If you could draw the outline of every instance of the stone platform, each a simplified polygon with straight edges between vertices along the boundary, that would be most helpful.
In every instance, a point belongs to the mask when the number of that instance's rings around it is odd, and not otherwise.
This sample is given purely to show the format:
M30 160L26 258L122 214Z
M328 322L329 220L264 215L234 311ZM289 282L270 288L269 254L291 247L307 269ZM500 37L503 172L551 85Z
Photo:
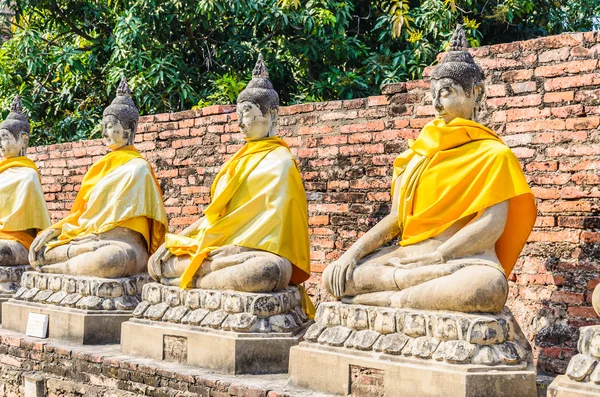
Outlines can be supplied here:
M2 315L1 304L9 300L17 292L20 287L21 277L24 272L32 269L30 265L12 266L4 266L0 264L0 324L2 319Z
M310 323L302 309L299 291L295 286L276 293L249 293L193 289L188 291L153 283L143 286L142 301L134 312L134 318L122 325L121 349L123 353L147 357L158 360L174 361L202 367L230 374L254 374L287 372L290 347L298 344Z
M499 315L468 314L374 307L333 302L320 304L315 322L305 334L305 342L291 349L289 374L293 384L319 391L338 394L364 394L390 397L412 395L422 397L517 397L537 396L536 381L529 344L508 309ZM370 390L364 391L364 377L373 378Z
M600 354L600 325L583 327L580 330L580 336L578 342L578 350L580 353L573 357L570 361L566 371L566 375L557 377L548 388L548 397L561 397L600 396Z
M143 274L130 277L114 279L48 274L29 271L22 274L21 287L9 301L3 303L3 328L25 333L30 312L49 315L48 337L84 344L95 344L118 343L120 339L120 324L129 319L140 301L142 286L151 280L148 275Z

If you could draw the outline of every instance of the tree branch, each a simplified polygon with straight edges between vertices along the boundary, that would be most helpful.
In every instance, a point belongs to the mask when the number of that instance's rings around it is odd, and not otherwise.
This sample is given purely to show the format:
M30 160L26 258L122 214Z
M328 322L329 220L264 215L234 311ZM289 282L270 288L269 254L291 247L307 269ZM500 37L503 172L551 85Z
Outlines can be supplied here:
M96 41L96 39L92 37L76 26L62 11L55 0L52 0L53 9L62 21L66 23L74 33L90 41Z

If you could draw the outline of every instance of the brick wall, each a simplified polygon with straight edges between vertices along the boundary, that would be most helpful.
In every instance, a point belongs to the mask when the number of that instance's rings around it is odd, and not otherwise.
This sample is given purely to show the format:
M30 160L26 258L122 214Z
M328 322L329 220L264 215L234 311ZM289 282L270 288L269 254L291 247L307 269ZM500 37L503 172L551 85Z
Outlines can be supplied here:
M535 229L512 275L509 303L524 330L535 344L539 371L564 372L569 359L575 352L579 326L600 323L590 304L592 290L600 280L600 105L600 74L597 67L600 54L600 33L564 35L479 48L472 51L487 74L487 105L481 118L500 134L521 160L538 202L539 215ZM406 148L406 138L414 138L433 115L427 79L382 87L382 96L351 100L303 104L280 108L279 132L299 158L309 202L313 274L310 291L317 300L328 299L318 284L321 271L390 210L390 182L393 158ZM156 168L163 189L171 230L180 230L200 216L202 209L209 201L210 185L219 167L242 143L233 106L213 106L204 109L142 117L136 146ZM107 151L100 140L30 148L30 154L40 167L47 199L54 221L66 215L86 168Z

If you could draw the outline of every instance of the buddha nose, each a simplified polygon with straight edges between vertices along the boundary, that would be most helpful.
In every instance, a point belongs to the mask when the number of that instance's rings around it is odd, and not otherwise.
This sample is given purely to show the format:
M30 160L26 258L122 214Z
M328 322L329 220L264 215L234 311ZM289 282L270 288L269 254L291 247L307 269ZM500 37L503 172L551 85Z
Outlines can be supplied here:
M438 99L440 98L436 98L434 102L434 107L437 112L442 112L444 109L443 105L442 105L440 100Z

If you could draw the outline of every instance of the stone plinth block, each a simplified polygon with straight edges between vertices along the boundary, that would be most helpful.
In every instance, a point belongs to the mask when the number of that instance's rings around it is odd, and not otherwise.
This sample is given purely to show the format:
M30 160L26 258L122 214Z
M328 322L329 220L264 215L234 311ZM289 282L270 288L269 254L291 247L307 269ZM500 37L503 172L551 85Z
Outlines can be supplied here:
M32 269L29 265L11 266L4 266L0 264L0 324L2 317L1 304L7 301L17 292L20 287L21 278L23 273Z
M305 342L291 349L289 374L293 384L324 392L348 395L382 395L388 397L412 395L423 397L453 396L460 397L483 397L536 396L536 385L530 346L508 308L498 315L472 314L377 307L329 302L320 305L313 325L305 333Z
M131 317L140 300L142 287L151 279L145 274L122 278L113 279L38 273L33 271L23 272L21 280L21 287L10 300L2 304L5 315L3 319L3 328L25 333L30 312L49 315L48 337L84 344L95 344L118 343L120 339L120 325Z
M299 291L296 287L289 287L282 291L274 293L245 293L241 292L192 289L188 291L151 282L143 287L142 300L134 312L134 318L122 325L121 349L123 353L161 360L174 361L202 367L230 374L248 373L253 374L287 372L290 347L298 344L310 323L302 309Z
M600 395L600 325L583 327L580 330L580 335L578 343L578 348L579 354L575 355L570 361L566 371L566 375L557 377L552 383L548 390L548 396L557 397L568 397Z

